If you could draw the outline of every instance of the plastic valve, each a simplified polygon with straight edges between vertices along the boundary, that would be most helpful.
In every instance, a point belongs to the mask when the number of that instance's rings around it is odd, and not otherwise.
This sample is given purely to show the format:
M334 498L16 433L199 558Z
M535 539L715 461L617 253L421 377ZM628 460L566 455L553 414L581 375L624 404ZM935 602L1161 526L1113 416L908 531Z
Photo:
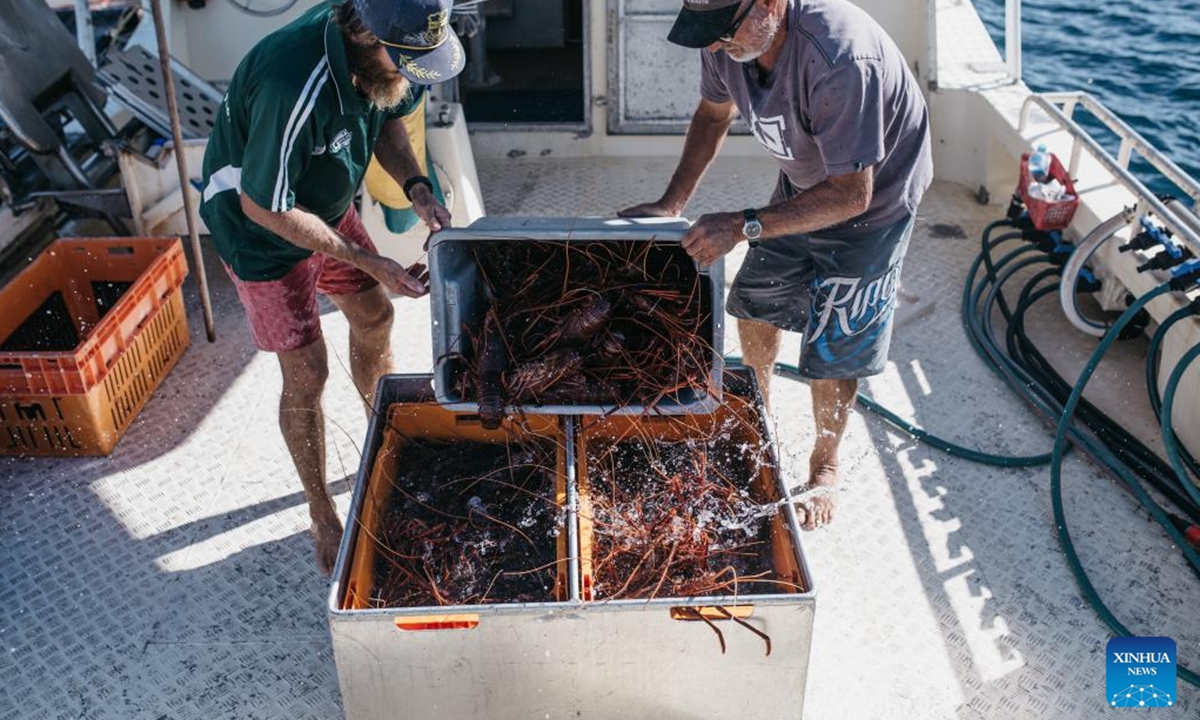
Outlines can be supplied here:
M1152 236L1157 244L1161 245L1172 257L1181 257L1183 254L1183 249L1178 246L1173 239L1173 233L1167 228L1158 226L1152 222L1145 216L1140 219L1140 223L1144 229L1144 232Z
M1183 258L1177 258L1172 256L1166 252L1161 252L1136 268L1138 273L1150 270L1159 270L1172 268L1183 262Z
M1178 291L1186 290L1194 284L1200 283L1200 260L1189 260L1178 267L1172 272L1171 289Z
M1077 277L1075 291L1084 293L1097 292L1101 289L1102 285L1100 281L1088 267L1083 267L1080 271Z
M1133 250L1146 250L1159 244L1159 240L1151 233L1144 231L1137 235L1128 242L1123 244L1118 247L1119 252L1124 253Z

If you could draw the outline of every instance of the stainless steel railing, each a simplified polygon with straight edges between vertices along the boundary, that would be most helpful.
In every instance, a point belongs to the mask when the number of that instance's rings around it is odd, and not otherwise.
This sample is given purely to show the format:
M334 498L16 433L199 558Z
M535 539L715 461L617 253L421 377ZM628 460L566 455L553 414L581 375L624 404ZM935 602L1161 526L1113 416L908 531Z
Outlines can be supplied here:
M1022 78L1021 19L1021 0L1005 0L1005 59L1010 77L1016 82L1020 82Z
M1200 219L1195 215L1200 206L1200 184L1093 96L1083 92L1034 94L1027 97L1022 107L1018 129L1024 135L1033 106L1037 106L1074 139L1068 170L1072 177L1076 174L1084 148L1126 188L1135 195L1142 210L1152 212L1173 231L1178 239L1185 241L1200 253ZM1192 200L1191 210L1176 204L1171 209L1129 171L1129 164L1135 151L1166 178L1172 182ZM1083 107L1121 139L1116 159L1073 119L1074 109Z

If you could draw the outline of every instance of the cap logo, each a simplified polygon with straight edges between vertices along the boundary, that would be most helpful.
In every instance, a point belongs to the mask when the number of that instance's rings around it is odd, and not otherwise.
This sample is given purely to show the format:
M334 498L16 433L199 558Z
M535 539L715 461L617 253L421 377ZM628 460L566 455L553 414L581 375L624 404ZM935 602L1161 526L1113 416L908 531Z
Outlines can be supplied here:
M425 41L431 46L436 46L444 42L448 30L449 12L447 9L428 15L428 22L425 34Z
M403 42L392 42L379 38L380 42L387 46L403 50L420 51L429 51L441 46L449 36L449 10L444 10L427 15L427 28L405 36Z

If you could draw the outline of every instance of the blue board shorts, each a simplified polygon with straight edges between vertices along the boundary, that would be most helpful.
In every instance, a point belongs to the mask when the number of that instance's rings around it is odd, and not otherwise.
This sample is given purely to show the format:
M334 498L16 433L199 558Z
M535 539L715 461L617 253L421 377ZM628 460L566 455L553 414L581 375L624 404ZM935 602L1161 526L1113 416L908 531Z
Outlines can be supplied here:
M902 264L914 224L914 216L909 214L893 223L860 231L842 230L835 235L803 234L770 239L749 250L731 288L726 305L727 312L736 317L762 322L804 335L799 364L800 374L815 379L844 379L864 377L880 373L886 365Z

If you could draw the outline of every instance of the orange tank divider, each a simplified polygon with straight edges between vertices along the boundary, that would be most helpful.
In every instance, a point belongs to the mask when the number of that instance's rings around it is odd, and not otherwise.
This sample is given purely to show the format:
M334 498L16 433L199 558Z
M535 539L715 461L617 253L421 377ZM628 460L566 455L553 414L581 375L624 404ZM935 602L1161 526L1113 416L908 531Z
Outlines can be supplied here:
M584 423L577 426L576 439L577 450L576 457L576 474L578 491L578 506L577 521L579 537L579 559L581 600L586 601L594 601L594 516L592 505L590 487L590 479L587 472L587 434L583 431Z
M559 601L570 600L569 575L569 566L571 561L567 529L563 528L556 538L556 575L554 589L554 600ZM566 471L566 453L565 442L561 441L557 443L556 454L555 500L557 508L563 508L567 506L568 495Z

